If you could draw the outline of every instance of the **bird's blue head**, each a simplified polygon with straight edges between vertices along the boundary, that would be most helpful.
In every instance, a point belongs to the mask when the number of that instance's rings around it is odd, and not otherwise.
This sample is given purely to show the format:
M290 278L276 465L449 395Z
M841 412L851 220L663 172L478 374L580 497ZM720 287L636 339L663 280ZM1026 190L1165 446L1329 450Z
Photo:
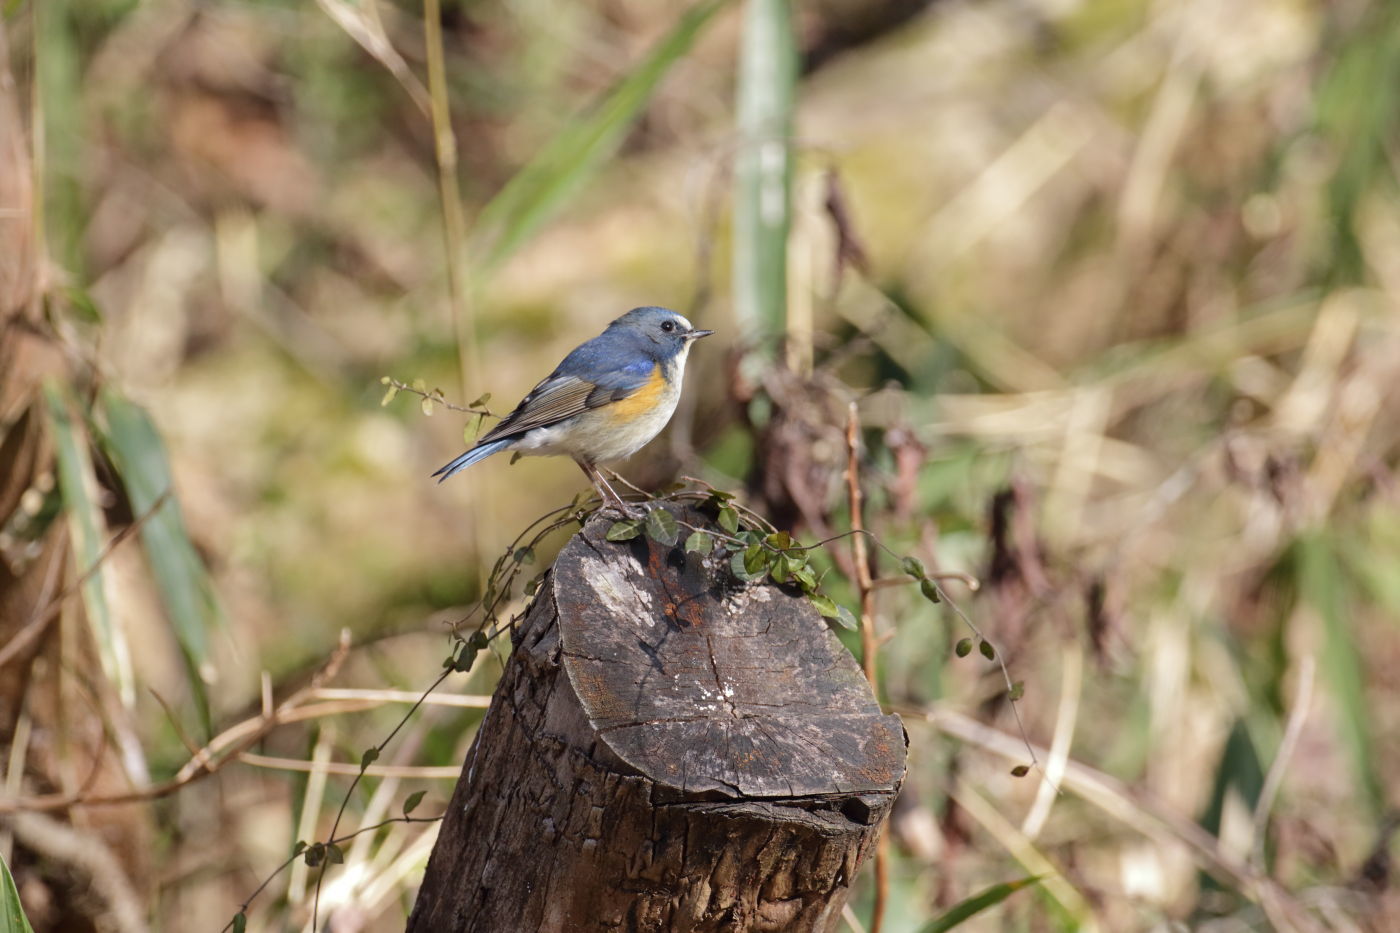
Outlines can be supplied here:
M640 307L632 310L613 321L603 333L625 336L644 352L656 359L666 361L677 359L684 360L692 343L696 340L712 334L711 330L696 329L685 317L672 310L659 307Z

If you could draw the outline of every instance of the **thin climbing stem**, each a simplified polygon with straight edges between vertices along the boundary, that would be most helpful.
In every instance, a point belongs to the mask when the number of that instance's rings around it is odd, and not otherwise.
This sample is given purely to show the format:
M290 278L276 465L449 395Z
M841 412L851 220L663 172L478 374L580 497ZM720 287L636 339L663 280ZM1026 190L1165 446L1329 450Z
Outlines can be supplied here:
M860 627L863 669L878 702L879 696L879 679L877 659L879 642L875 628L874 596L875 590L862 514L863 501L859 473L859 423L857 407L853 401L849 406L846 429L847 465L846 476L851 528L852 555L860 605ZM888 834L882 826L876 846L874 861L875 886L870 933L880 933L889 893L888 852Z

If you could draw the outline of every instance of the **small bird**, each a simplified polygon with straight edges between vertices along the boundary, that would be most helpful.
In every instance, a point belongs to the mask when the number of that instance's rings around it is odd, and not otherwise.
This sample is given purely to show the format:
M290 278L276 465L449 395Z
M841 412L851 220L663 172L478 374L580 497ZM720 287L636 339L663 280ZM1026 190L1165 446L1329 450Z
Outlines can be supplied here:
M678 402L686 360L693 342L714 332L695 328L683 315L661 307L639 307L617 318L598 336L577 347L497 425L478 440L475 445L433 474L441 481L497 452L510 451L528 455L568 455L574 459L604 500L628 514L630 510L598 470L598 463L626 458L653 439L672 417Z

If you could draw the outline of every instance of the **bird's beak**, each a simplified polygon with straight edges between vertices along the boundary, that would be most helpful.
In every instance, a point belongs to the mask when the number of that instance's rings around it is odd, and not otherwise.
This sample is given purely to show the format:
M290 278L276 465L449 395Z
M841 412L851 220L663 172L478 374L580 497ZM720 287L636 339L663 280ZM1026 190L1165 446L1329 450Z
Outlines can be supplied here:
M715 333L713 330L706 330L696 329L688 332L684 335L687 340L694 340L709 336Z

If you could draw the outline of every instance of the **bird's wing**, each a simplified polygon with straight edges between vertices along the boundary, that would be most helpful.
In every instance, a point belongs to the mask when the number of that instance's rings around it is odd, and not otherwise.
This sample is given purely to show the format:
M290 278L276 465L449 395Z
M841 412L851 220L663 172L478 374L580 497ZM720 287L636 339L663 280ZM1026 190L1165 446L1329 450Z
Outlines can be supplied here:
M623 367L591 373L588 378L567 371L570 367L571 355L552 375L537 385L501 423L479 439L479 444L522 433L534 428L555 424L592 409L627 398L648 384L654 376L657 364L649 359L638 361Z

